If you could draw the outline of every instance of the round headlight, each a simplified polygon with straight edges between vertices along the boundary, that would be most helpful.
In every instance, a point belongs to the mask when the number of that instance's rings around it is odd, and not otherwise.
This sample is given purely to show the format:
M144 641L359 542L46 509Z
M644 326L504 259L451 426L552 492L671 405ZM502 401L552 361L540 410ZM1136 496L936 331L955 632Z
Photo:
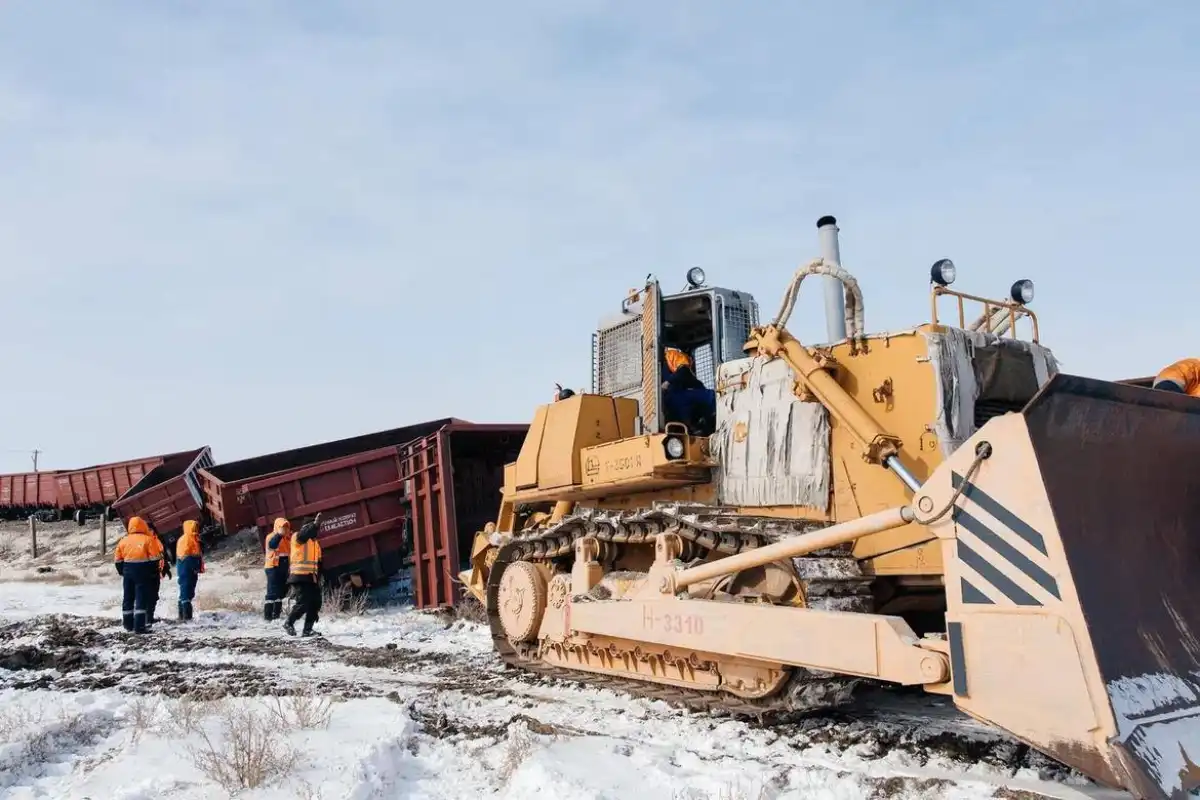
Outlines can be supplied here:
M1011 287L1010 294L1014 301L1021 304L1028 304L1034 299L1034 285L1032 281L1027 279L1023 279L1015 282Z
M684 454L684 443L680 438L674 437L668 437L665 441L665 449L669 458L676 459L681 458Z
M686 277L688 284L694 288L702 286L705 282L705 273L701 267L694 267L688 270Z
M941 259L932 265L931 270L931 280L936 283L943 286L947 286L953 283L956 277L956 267L950 259Z

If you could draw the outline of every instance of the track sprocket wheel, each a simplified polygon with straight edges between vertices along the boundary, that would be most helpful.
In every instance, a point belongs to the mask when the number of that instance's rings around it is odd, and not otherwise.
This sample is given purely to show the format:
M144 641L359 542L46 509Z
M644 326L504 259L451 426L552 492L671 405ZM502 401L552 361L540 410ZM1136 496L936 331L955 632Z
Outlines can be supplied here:
M523 642L535 639L546 607L547 597L547 586L543 574L534 564L527 562L516 562L508 566L501 577L498 597L499 603L498 607L500 619L504 632L512 641Z

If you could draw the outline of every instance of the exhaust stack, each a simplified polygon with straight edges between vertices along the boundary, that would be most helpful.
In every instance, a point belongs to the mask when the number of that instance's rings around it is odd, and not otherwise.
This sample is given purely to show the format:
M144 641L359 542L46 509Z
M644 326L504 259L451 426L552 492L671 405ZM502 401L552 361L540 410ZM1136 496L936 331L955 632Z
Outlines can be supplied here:
M846 339L844 287L840 281L831 276L823 276L826 321L828 345ZM840 251L836 221L835 217L827 215L820 218L817 223L821 257L827 261L841 265Z

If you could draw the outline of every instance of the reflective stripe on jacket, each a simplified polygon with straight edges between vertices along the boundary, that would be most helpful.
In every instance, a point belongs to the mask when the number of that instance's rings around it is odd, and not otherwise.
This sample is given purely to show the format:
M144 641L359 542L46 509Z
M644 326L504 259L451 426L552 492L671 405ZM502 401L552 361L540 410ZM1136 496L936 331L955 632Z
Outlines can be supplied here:
M321 548L315 536L302 542L294 538L291 543L289 571L291 575L315 575L321 558Z

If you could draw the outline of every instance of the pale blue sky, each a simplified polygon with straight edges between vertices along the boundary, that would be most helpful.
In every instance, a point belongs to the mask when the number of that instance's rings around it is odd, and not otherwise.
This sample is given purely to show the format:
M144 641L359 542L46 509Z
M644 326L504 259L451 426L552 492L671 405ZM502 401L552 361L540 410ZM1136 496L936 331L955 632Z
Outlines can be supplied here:
M1016 277L1034 279L1044 338L1070 372L1113 378L1147 374L1181 356L1200 355L1195 250L1200 120L1200 4L1193 2L796 2L786 3L526 1L487 3L1 0L0 16L0 472L27 468L26 448L39 447L49 469L210 444L221 461L446 415L481 421L525 421L558 381L583 389L590 383L590 332L649 271L677 289L688 266L702 265L713 282L749 290L773 312L796 265L818 254L814 220L833 213L841 225L843 261L863 285L868 329L900 328L927 320L927 265L942 256L956 260L963 290L1002 295ZM819 286L812 284L793 317L793 332L811 342L824 337Z

